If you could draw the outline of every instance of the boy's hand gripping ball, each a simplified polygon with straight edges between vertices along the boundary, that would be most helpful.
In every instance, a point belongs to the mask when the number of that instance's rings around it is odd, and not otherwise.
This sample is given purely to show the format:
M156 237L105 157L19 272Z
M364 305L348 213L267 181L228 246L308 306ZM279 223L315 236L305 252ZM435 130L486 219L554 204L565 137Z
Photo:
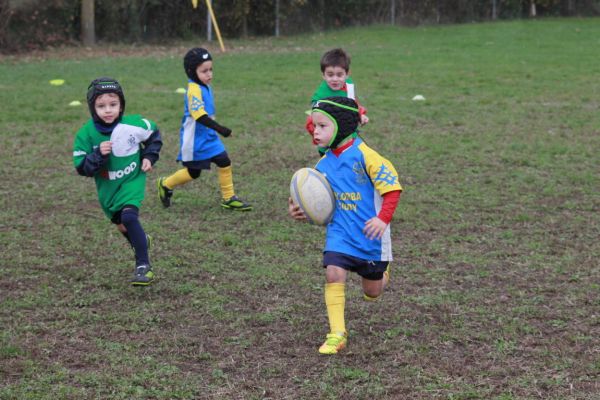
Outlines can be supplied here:
M295 204L299 205L310 223L321 226L325 226L330 222L335 210L335 198L332 190L325 176L313 168L302 168L295 172L291 180L290 187L290 192L292 199Z

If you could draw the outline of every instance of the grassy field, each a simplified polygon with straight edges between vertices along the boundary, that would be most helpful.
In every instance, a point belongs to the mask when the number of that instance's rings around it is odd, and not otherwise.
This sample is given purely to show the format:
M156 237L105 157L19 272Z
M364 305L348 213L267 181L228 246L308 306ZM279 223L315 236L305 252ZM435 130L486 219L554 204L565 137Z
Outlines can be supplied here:
M0 399L600 399L600 64L600 19L566 19L404 29L373 27L300 37L225 43L231 48L224 55L214 48L217 120L235 131L225 142L233 161L236 192L256 206L251 214L221 211L216 173L208 173L175 193L173 207L163 210L150 183L141 216L144 227L154 238L151 260L160 279L153 288L131 288L128 281L134 266L130 248L99 210L93 181L76 175L72 165L72 143L75 132L89 118L84 93L90 80L103 74L118 77L125 89L128 113L140 113L157 122L165 138L162 156L149 180L175 171L182 98L174 89L186 85L181 56L196 42L156 48L104 47L97 50L62 50L0 61L0 172L2 176L0 218ZM320 79L319 58L323 51L341 45L353 55L352 74L372 122L362 131L367 142L395 163L405 190L393 222L394 256L392 283L380 302L370 305L362 300L359 281L353 275L347 285L346 317L350 335L348 349L334 358L316 353L328 330L323 297L324 272L319 266L324 230L289 219L286 204L289 180L296 168L314 165L318 156L303 130L305 108ZM49 86L49 79L66 78L64 86ZM83 107L68 107L72 100L82 101ZM411 101L419 93L426 101Z

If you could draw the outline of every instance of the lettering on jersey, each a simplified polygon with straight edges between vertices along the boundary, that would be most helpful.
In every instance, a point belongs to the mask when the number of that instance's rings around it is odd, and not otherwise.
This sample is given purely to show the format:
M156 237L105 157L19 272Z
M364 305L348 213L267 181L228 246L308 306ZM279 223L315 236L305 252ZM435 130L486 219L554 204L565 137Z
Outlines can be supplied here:
M377 175L374 180L376 182L383 182L387 185L394 185L398 183L398 176L393 174L391 170L385 166L386 165L382 163L377 173Z
M355 174L355 178L357 183L362 185L366 184L369 180L366 172L362 166L363 165L359 162L355 162L352 168L352 169Z
M357 209L357 205L355 204L351 204L340 202L339 201L339 205L342 210L349 211L356 211Z
M344 192L340 193L336 192L334 194L336 200L343 201L361 201L362 197L360 192Z
M84 151L79 150L75 150L73 153L73 157L80 156L88 154Z
M137 167L137 163L135 162L131 162L131 164L124 168L125 169L114 171L108 171L108 178L109 180L113 180L120 179L127 175L128 175L133 172L134 172Z
M357 211L357 206L356 202L362 201L362 196L360 192L334 192L334 196L340 209L347 211Z
M195 96L192 96L192 100L191 109L193 111L197 111L204 107L204 103L202 100Z

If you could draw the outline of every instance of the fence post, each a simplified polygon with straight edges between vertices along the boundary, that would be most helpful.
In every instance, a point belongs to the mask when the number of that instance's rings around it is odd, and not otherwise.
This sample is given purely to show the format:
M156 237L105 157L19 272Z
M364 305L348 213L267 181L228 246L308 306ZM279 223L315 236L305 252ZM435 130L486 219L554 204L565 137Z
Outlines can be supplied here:
M275 0L275 37L279 37L280 33L280 2L279 0Z
M207 40L208 42L212 41L212 20L210 15L210 11L207 7L207 16L206 14L207 22Z

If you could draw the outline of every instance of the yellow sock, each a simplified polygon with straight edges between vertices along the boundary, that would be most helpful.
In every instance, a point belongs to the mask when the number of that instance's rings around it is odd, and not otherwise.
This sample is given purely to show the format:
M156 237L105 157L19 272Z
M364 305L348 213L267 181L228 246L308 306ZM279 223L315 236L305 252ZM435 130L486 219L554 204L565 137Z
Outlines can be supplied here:
M390 282L391 278L391 274L390 267L391 263L388 263L388 265L385 272L384 273L384 288Z
M374 302L378 300L380 296L374 297L372 297L368 295L365 293L363 293L364 297L364 300L371 302Z
M235 195L232 174L232 168L233 167L229 166L224 168L217 168L219 183L221 189L222 197L225 201L229 199Z
M169 189L173 189L177 186L182 185L192 180L193 180L188 171L187 168L182 168L174 173L170 176L163 180L163 185Z
M346 332L344 316L345 300L345 283L327 283L325 286L325 298L331 333L344 333Z

